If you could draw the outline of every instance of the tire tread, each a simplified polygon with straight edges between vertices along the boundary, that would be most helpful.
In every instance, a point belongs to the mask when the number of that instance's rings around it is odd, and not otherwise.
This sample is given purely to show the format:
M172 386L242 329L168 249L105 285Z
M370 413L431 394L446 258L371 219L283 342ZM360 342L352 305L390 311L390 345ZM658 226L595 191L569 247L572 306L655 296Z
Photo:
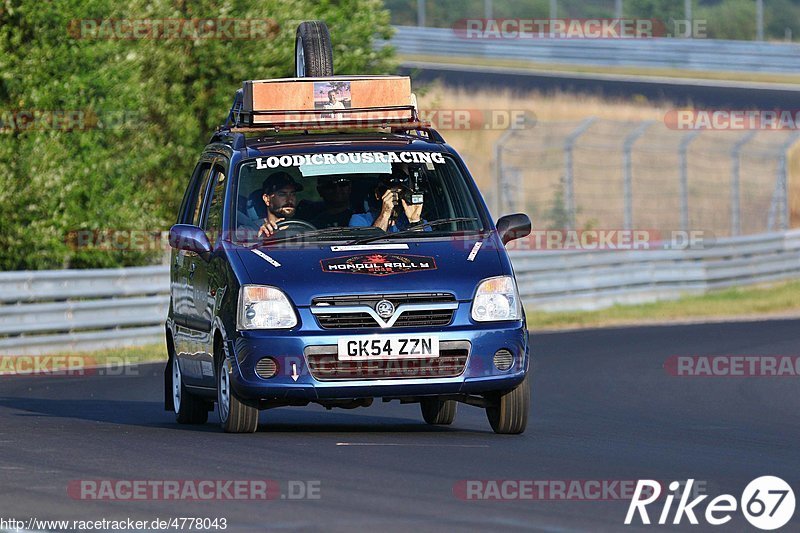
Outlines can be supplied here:
M334 72L333 67L333 54L330 34L326 24L321 21L307 21L299 24L296 34L296 44L298 40L302 43L305 61L305 77L322 77L333 76Z

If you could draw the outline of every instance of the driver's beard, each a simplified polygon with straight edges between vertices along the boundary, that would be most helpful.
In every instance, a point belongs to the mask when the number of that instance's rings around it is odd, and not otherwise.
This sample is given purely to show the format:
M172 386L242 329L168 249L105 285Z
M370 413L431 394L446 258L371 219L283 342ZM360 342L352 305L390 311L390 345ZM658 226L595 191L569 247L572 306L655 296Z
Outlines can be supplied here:
M294 207L284 207L274 210L270 210L273 215L277 218L291 218L295 214L296 208Z

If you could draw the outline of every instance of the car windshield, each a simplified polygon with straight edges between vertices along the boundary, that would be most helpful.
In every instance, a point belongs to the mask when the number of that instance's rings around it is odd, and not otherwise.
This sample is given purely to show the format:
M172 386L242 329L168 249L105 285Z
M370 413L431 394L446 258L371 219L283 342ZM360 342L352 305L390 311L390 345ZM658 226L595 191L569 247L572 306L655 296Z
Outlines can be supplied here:
M465 178L452 157L438 152L405 151L387 152L362 152L348 152L281 155L257 158L245 162L239 167L236 207L236 224L235 239L241 243L317 243L323 241L352 241L390 238L395 233L404 238L428 238L483 231L482 216Z

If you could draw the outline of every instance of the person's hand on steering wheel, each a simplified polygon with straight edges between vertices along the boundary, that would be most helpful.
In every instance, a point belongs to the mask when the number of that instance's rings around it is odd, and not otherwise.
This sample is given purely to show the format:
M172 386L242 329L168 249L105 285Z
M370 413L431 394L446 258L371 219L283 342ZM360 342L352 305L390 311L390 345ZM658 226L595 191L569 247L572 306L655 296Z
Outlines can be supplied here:
M258 233L258 237L270 237L273 233L279 229L278 224L285 219L279 218L274 222L270 222L268 218L263 221L264 222L260 228Z
M302 229L310 231L315 231L317 228L313 225L303 220L278 218L275 222L270 222L266 219L259 231L258 237L270 238L276 231L278 231L289 229Z

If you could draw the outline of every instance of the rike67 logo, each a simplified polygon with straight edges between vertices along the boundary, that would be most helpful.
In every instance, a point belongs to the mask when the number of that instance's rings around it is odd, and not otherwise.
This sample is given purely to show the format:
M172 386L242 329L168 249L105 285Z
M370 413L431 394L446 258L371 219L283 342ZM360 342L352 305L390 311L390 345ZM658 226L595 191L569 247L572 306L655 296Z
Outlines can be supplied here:
M734 496L727 494L720 495L707 502L704 513L700 513L700 504L709 496L705 495L697 496L690 501L694 479L689 479L685 485L685 489L681 490L682 484L677 481L671 482L668 487L672 494L667 494L663 501L663 505L656 524L663 525L668 524L675 495L679 495L679 501L671 522L674 526L680 524L684 517L693 525L699 524L698 515L704 518L707 523L714 526L728 523L739 506L743 515L752 526L762 530L775 530L787 524L791 519L795 510L795 495L790 485L780 478L772 476L762 476L750 482L744 490L738 503ZM646 507L660 499L663 486L657 481L639 479L624 522L627 526L632 524L637 513L642 524L652 524Z

